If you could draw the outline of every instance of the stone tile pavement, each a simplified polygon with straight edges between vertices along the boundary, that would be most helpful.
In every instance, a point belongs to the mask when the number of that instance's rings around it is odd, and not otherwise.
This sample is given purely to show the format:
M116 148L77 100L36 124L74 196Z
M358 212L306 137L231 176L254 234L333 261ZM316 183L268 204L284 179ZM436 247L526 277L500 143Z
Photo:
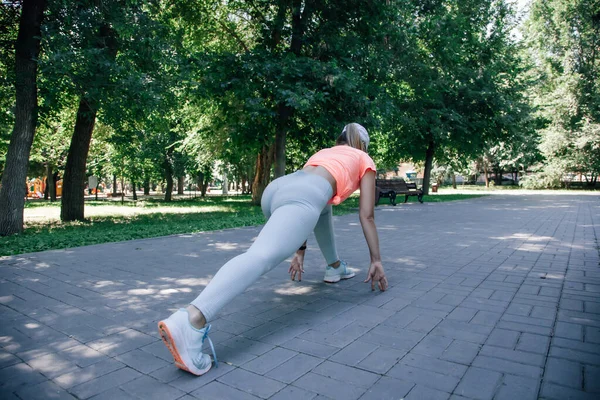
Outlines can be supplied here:
M303 282L290 282L285 264L269 273L225 309L213 326L220 367L198 378L176 369L157 333L156 322L194 298L224 261L246 249L258 231L258 227L117 243L0 258L0 398L5 399L386 399L600 399L600 275L598 243L600 232L600 198L596 196L526 196L496 196L451 203L410 204L379 207L376 212L384 263L392 287L385 293L371 292L363 281L368 263L368 253L356 214L335 218L340 253L359 272L356 278L333 285L321 283L324 263L311 237Z

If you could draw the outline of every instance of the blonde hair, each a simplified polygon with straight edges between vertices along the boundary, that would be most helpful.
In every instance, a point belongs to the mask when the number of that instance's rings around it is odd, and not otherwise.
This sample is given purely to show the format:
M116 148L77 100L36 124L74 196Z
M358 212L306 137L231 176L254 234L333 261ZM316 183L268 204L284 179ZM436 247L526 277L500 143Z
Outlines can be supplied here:
M369 143L369 137L367 132L364 127L357 123L350 123L344 127L343 131L338 137L336 141L336 145L348 145L351 147L367 152L368 147Z

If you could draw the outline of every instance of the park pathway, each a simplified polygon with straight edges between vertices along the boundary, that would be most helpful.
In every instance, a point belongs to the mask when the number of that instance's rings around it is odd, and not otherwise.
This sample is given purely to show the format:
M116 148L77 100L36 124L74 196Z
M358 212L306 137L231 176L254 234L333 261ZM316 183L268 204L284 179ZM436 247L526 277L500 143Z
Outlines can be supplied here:
M273 270L232 303L214 323L212 336L221 364L198 379L175 368L157 333L156 322L193 299L226 260L246 249L258 231L258 227L157 238L0 258L0 399L343 399L600 399L600 275L598 241L600 234L600 198L596 196L495 196L448 203L413 203L378 207L376 215L385 267L392 287L386 293L372 292L363 281L368 264L368 253L356 214L335 218L340 254L357 270L358 277L331 286L321 282L324 266L314 240L310 237L303 282L290 282L286 263Z

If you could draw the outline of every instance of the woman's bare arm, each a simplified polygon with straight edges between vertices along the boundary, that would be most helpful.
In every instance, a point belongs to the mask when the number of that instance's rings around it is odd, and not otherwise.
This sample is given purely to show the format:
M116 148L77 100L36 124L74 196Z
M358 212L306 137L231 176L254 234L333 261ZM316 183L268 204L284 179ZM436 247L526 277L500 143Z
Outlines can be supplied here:
M370 252L371 264L366 281L364 282L371 282L372 291L375 287L375 282L377 282L381 291L387 290L388 283L382 266L378 235L374 217L375 197L375 180L376 176L374 171L367 171L360 182L360 191L359 216L363 232Z

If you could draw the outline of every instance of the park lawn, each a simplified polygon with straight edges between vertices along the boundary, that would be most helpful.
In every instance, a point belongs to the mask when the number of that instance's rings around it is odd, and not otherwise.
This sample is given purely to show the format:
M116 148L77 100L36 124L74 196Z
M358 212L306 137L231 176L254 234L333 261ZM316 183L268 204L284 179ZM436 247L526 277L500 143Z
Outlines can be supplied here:
M35 202L26 203L27 213L36 212L37 218L26 218L24 233L0 238L0 256L12 255L104 243L156 237L176 234L191 233L260 225L265 222L261 209L250 204L250 196L211 196L204 198L174 200L170 204L160 200L150 199L135 202L127 201L123 203L114 201L86 201L86 215L90 215L86 221L65 223L60 222L57 217L60 207L59 203ZM334 207L334 215L341 215L358 212L358 196L352 196L341 205ZM424 202L440 202L480 197L483 195L465 195L459 194L443 195L425 196ZM389 200L382 199L381 206L389 206ZM417 202L416 197L410 197L409 203ZM46 213L51 217L43 217Z

